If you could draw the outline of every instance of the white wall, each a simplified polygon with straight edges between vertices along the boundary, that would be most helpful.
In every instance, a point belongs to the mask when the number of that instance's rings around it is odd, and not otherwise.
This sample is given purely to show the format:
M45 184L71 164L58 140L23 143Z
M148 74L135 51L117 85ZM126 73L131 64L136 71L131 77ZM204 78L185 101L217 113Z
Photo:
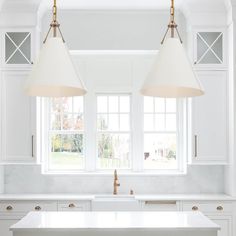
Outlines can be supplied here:
M4 167L2 166L0 166L0 193L4 193Z
M70 50L135 50L139 50L158 49L163 36L167 28L169 20L169 11L146 11L148 10L138 11L113 11L99 10L95 11L75 10L59 10L58 15L64 37ZM43 18L42 23L42 39L46 35L51 21L51 12L47 12ZM182 14L177 14L176 19L177 23L179 23L179 29L184 40L185 37L185 21Z

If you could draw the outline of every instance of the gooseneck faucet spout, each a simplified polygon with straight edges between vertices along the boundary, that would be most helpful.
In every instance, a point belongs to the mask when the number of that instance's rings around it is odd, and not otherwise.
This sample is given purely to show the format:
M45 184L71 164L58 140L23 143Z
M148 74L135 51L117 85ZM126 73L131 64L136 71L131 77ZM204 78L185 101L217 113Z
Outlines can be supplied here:
M120 185L118 178L117 171L116 169L114 172L114 181L113 188L114 186L113 193L115 195L119 194L118 193L118 188Z

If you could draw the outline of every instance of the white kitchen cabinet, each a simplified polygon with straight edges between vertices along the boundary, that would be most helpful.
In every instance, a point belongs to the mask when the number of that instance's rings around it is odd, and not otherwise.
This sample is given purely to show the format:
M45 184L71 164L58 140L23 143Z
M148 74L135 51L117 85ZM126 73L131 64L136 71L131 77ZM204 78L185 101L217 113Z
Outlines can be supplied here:
M232 234L232 217L230 216L223 216L225 217L219 216L208 216L211 220L221 227L221 229L218 233L218 236L231 236Z
M25 80L28 76L28 72L19 72L5 71L1 73L0 85L1 87L1 119L1 163L32 163L36 160L35 156L36 152L35 148L36 140L35 141L36 127L35 123L36 117L36 111L35 98L27 96L24 92Z
M189 154L192 158L191 157L190 163L195 164L227 164L227 73L223 71L219 71L211 72L202 71L197 73L197 75L205 90L205 95L198 97L192 99L192 109L189 121L190 121L189 138L188 140L191 140L189 146Z
M233 232L232 225L234 213L233 210L233 202L227 201L184 201L186 202L182 202L182 210L185 211L200 211L205 215L207 216L213 221L221 227L221 229L218 233L218 236L232 236L232 230Z
M16 222L20 220L20 218L16 218L18 219L0 219L0 235L3 236L12 236L12 233L13 232L9 231L10 226L11 226L16 223Z

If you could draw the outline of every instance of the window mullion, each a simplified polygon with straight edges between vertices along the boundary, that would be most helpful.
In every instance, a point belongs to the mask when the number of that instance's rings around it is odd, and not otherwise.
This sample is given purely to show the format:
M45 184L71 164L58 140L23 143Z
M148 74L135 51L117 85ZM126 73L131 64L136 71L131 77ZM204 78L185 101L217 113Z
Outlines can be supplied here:
M84 98L84 110L85 134L85 167L86 171L95 171L96 167L96 157L97 159L96 150L96 144L97 140L96 129L96 117L97 119L96 112L96 97L94 93L92 92L88 92Z
M132 158L133 170L136 171L142 171L143 169L143 155L144 151L143 138L144 135L143 130L143 96L140 95L138 91L133 93L132 100L131 99L132 104L131 117L131 122L132 126L131 127L132 147Z

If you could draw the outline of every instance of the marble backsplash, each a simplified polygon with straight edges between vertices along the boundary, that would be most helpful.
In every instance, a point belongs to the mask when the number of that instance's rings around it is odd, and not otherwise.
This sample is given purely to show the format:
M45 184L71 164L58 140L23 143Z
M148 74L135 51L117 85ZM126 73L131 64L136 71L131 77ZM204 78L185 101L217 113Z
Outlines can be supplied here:
M113 176L97 176L89 175L91 176L71 175L41 175L41 166L32 166L12 165L10 166L5 166L4 183L5 189L5 193L63 193L86 194L105 194L112 193ZM121 184L119 191L122 194L127 194L132 188L136 194L151 194L186 193L190 194L207 193L224 193L224 167L220 166L189 166L187 175L175 176L119 176L119 180Z

